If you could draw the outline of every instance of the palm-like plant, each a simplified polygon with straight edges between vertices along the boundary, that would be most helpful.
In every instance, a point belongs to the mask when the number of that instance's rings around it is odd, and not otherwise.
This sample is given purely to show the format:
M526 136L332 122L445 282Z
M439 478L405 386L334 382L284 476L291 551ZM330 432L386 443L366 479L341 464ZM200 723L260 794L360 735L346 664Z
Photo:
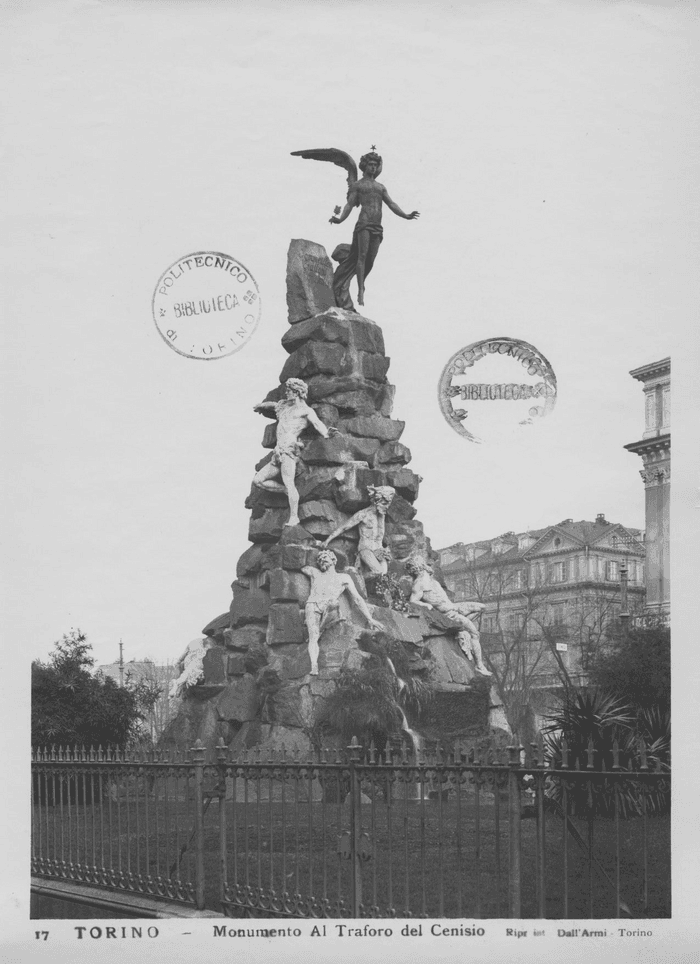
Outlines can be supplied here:
M588 692L568 689L559 706L550 716L545 730L545 753L550 766L556 769L609 771L620 764L619 748L627 745L634 728L635 718L632 709L616 696L596 691ZM638 810L638 793L632 788L612 780L583 781L578 778L574 781L566 781L567 807L570 813L610 815L614 813L616 802L621 816ZM548 798L560 808L564 798L564 782L559 777L548 780L546 792Z

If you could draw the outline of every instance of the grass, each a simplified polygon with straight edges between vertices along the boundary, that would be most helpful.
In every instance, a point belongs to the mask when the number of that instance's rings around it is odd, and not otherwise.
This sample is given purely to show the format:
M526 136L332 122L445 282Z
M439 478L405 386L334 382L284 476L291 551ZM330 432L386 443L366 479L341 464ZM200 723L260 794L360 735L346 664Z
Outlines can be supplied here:
M363 914L374 916L509 917L508 890L509 867L508 800L483 789L429 799L427 784L421 800L399 797L388 807L380 791L362 799L361 828L366 856L360 867ZM306 912L315 901L315 914L322 913L324 900L331 916L349 916L351 905L351 861L338 853L349 844L350 814L349 803L309 801L302 782L274 783L272 795L250 779L246 790L224 804L229 895L261 897L286 894ZM165 895L173 880L194 883L194 815L186 793L171 793L166 811L164 795L144 792L100 801L96 806L58 804L40 809L35 818L35 853L58 860L52 872L74 878L86 873L94 882ZM568 834L565 869L563 819L548 812L545 821L545 914L546 918L616 917L615 880L619 872L620 897L635 917L670 917L670 818L648 817L644 848L644 821L638 817L619 821L619 868L614 820L596 819L593 830L593 863ZM215 798L206 808L204 819L205 902L210 909L221 909L220 803ZM521 916L538 918L536 819L521 820ZM573 822L584 840L589 839L586 821L575 817ZM99 867L109 869L100 882Z

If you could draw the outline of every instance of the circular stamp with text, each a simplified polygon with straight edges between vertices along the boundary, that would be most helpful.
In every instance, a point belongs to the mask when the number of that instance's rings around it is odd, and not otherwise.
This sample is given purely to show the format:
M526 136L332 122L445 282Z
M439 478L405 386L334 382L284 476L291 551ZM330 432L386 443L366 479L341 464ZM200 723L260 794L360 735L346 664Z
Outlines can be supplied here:
M164 341L176 352L190 358L208 360L221 358L239 351L250 339L260 319L260 298L257 283L247 268L234 258L219 252L204 251L188 255L175 262L159 278L152 300L153 317L157 328Z
M557 381L551 364L535 347L521 340L507 337L498 337L475 342L453 355L441 374L438 393L440 408L448 424L459 434L473 442L496 441L523 427L534 424L554 410L557 394Z

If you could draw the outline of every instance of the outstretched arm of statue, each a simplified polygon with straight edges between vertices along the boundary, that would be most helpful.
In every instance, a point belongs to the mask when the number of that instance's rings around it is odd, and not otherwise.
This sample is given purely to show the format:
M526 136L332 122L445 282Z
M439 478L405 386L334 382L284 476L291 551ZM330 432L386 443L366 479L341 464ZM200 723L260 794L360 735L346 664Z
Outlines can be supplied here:
M370 626L375 630L379 630L383 628L382 624L376 620L372 616L366 603L358 591L351 577L348 576L345 589Z
M407 215L389 196L386 188L384 188L383 199L386 204L393 213L402 218L410 220L416 219L420 216L418 211L414 211Z
M346 531L357 526L362 519L365 510L361 509L351 517L335 529L327 538L324 543L324 546L328 546L330 542Z
M334 437L341 434L337 428L331 427L327 427L321 420L313 409L308 407L307 418L310 424L325 438Z
M275 402L269 401L264 401L254 406L253 410L260 413L271 410L275 410Z

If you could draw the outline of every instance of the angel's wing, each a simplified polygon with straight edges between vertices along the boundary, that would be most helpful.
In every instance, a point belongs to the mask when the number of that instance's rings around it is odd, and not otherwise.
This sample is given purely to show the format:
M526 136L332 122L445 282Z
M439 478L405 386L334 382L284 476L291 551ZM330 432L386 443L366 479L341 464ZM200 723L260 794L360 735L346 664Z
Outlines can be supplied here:
M339 149L333 148L325 149L313 149L291 152L293 156L299 156L305 159L312 159L330 162L345 169L348 174L347 183L349 189L358 179L358 175L357 166L351 156Z

